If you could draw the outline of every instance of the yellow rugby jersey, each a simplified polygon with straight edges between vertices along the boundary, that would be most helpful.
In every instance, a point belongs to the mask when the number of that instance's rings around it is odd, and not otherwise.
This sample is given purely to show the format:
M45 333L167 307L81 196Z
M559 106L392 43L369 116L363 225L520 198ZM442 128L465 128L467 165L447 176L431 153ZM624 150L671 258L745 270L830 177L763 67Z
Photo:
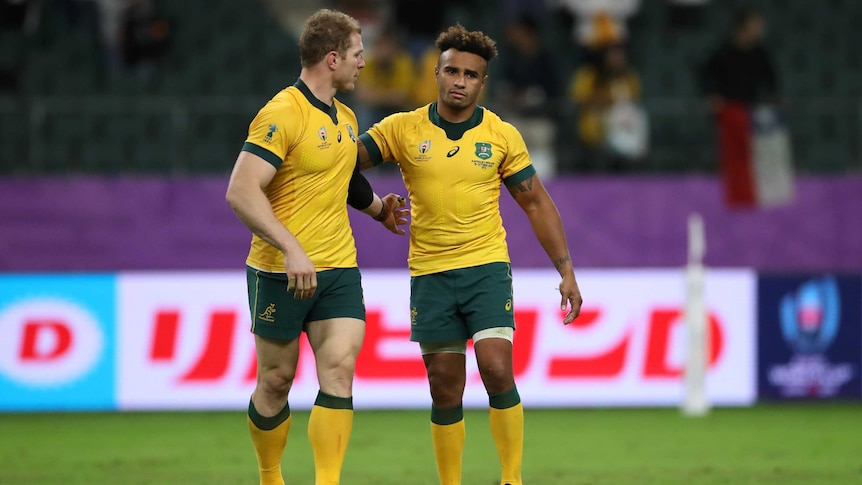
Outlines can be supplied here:
M532 176L535 172L522 137L514 127L483 107L477 107L472 117L463 123L451 123L439 117L435 102L413 111L390 115L360 136L375 164L385 161L398 162L411 203L410 247L408 261L412 276L416 276L496 262L509 262L506 235L499 209L501 184L514 185Z
M265 190L276 216L298 240L318 271L334 268L357 267L356 250L347 212L347 194L357 155L357 119L352 110L335 99L331 108L316 98L302 81L298 80L296 84L281 91L262 108L249 126L249 133L242 150L259 156L277 168L276 174ZM283 253L254 234L246 263L254 268L270 272L284 272Z

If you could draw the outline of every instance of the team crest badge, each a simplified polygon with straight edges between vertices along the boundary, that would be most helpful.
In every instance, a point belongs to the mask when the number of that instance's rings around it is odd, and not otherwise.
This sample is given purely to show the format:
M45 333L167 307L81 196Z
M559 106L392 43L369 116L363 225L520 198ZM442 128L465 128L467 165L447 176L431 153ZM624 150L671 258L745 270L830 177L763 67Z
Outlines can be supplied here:
M490 143L482 142L478 142L474 145L476 145L475 155L481 159L485 160L489 159L492 155L492 147Z
M352 125L347 125L347 129L348 135L351 140L351 141L356 142L356 139L354 131Z
M430 150L431 146L431 142L430 140L426 140L422 142L421 142L418 147L419 151L421 154L425 154Z
M318 133L319 138L323 141L327 141L328 136L325 126L324 128L323 126L319 128Z

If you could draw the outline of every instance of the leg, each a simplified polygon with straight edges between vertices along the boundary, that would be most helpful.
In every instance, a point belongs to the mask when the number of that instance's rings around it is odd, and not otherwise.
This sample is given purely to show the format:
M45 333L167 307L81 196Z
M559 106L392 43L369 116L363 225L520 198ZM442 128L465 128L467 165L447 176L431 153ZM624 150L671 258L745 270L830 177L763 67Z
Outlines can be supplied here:
M463 322L458 315L456 284L458 276L456 270L411 277L411 340L419 342L429 383L432 400L431 421L431 433L440 485L461 485L462 457L466 434L463 416L462 400L466 381L465 357L468 334Z
M305 314L313 303L308 300L295 300L286 290L288 277L282 273L268 273L248 267L247 272L248 294L257 359L257 384L250 400L247 421L258 461L261 485L284 485L281 473L281 461L291 421L288 400L288 393L294 380L299 353L299 339Z
M466 342L452 342L444 344L422 344L423 357L429 382L432 399L431 425L432 437L438 473L441 485L461 485L462 458L466 432L463 416L462 399L466 382L465 356Z
M502 469L501 485L522 485L521 475L524 433L524 422L523 409L514 380L512 360L512 329L508 327L488 329L478 332L474 336L474 343L477 362L481 377L489 396L490 409L489 414L491 431L496 445Z
M314 455L316 475L316 485L338 485L353 422L352 387L356 359L361 347L365 330L365 321L354 318L334 318L309 323L307 332L310 343L315 355L320 391L316 400L309 420L308 433Z
M523 412L514 381L512 350L514 318L511 269L508 263L492 263L486 265L464 269L459 282L460 298L464 299L459 311L463 313L469 333L473 340L478 367L485 387L489 395L491 428L502 467L502 485L521 485L521 461L523 445Z
M284 485L281 473L281 461L291 421L288 400L288 394L295 375L299 350L298 339L286 341L266 338L255 335L255 342L257 361L257 383L249 404L248 417L248 425L258 461L261 485Z

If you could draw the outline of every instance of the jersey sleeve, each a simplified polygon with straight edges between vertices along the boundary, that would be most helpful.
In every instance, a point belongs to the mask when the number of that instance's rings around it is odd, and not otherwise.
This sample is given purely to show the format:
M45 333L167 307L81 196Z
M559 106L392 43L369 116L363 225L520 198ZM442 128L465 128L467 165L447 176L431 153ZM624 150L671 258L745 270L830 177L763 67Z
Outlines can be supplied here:
M399 121L404 116L400 112L386 117L375 124L365 133L359 136L365 146L374 165L377 165L386 161L393 161L397 162L394 146L398 139Z
M248 136L241 150L249 152L262 158L272 165L277 169L281 166L298 135L302 118L301 114L293 103L276 105L271 101L261 109L249 125Z
M514 126L508 123L504 123L502 129L503 135L508 144L505 157L500 165L500 174L503 181L507 186L515 185L529 178L536 173L534 168L525 143L521 134Z

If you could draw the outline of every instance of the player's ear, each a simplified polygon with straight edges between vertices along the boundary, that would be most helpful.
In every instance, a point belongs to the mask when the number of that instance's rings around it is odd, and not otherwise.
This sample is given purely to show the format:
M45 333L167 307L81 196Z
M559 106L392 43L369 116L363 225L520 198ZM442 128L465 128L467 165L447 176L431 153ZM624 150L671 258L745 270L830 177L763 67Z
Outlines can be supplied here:
M327 63L330 68L334 70L337 66L337 62L340 56L339 56L338 52L334 51L330 51L327 55L326 57Z

